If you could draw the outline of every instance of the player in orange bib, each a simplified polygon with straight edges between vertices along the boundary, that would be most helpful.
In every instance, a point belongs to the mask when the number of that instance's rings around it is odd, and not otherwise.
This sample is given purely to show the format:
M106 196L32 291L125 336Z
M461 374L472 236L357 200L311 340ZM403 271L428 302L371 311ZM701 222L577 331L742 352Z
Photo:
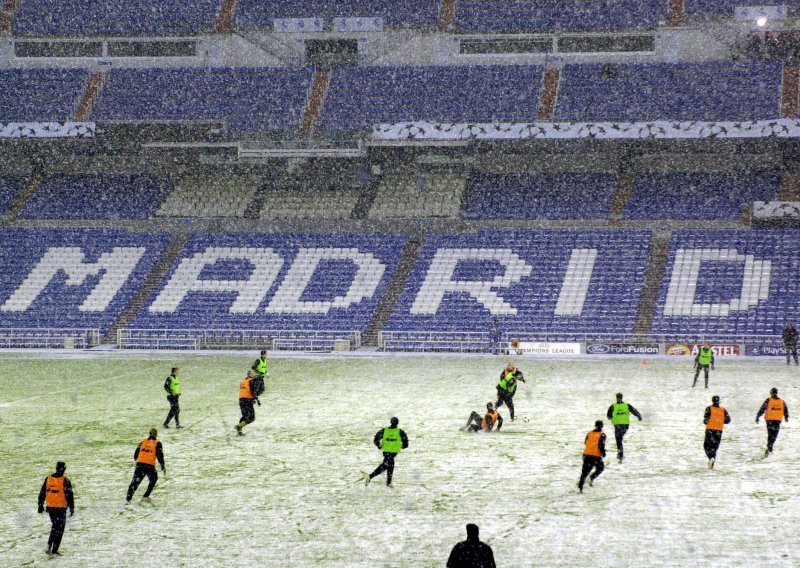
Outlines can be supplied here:
M56 465L56 471L45 479L38 497L38 512L42 514L45 510L45 505L51 521L51 530L46 553L50 556L61 556L59 549L66 523L67 508L70 512L71 517L74 513L74 500L72 487L70 481L64 474L66 467L65 463L60 461Z
M134 458L136 465L133 477L128 489L126 499L126 504L129 504L134 494L144 477L148 477L149 483L146 491L142 498L143 501L150 501L149 497L158 480L158 476L155 465L157 460L160 465L161 469L165 474L165 467L162 444L157 439L157 430L154 428L149 431L149 437L140 443L134 453Z
M773 452L773 447L778 435L781 425L782 420L789 421L789 414L787 404L779 397L777 388L772 388L770 392L770 398L766 399L758 412L755 420L758 424L761 416L764 415L767 429L767 448L764 455L766 457Z
M725 408L720 406L720 397L716 395L712 397L712 405L705 409L704 422L706 426L704 446L705 452L709 460L708 465L709 469L713 469L715 462L717 452L721 442L724 425L730 423L731 419L729 414Z
M501 428L503 423L503 418L495 408L492 402L488 402L486 414L482 417L476 412L472 411L465 426L460 428L461 431L474 432L492 432L495 428L498 432Z
M583 466L578 486L579 492L583 492L584 483L587 477L589 478L589 486L593 486L593 481L604 471L604 464L603 459L606 455L605 448L606 435L602 431L604 423L600 420L595 421L595 428L586 435L583 456ZM589 474L594 469L594 473Z

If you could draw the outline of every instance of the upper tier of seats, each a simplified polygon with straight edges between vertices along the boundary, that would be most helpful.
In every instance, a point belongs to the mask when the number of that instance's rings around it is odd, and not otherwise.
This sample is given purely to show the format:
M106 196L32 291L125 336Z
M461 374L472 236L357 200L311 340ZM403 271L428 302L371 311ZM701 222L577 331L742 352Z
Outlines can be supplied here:
M604 219L609 217L612 199L617 185L616 175L610 174L569 174L477 174L473 176L471 189L463 213L464 218L473 219L549 219L554 220L587 219Z
M743 63L713 62L715 63L566 65L562 72L555 114L557 121L643 121L664 119L675 120L753 120L780 117L781 64L777 63Z
M60 175L49 177L43 181L39 188L25 204L18 216L25 219L146 219L150 217L172 187L167 179L154 176L142 175L129 176L119 175Z
M230 129L243 131L275 129L280 130L298 129L308 96L313 69L308 67L283 67L279 68L234 68L116 69L110 72L100 97L94 108L93 118L100 120L123 120L127 121L146 120L207 120L228 121Z
M800 232L793 230L760 230L756 231L734 230L677 231L673 235L668 259L653 322L652 332L677 337L687 334L777 335L786 322L796 322L800 316L800 264L796 254L800 247Z
M711 63L650 64L566 65L562 71L555 111L555 121L749 120L772 119L780 116L782 64L769 62L743 63L715 62ZM380 123L423 121L445 123L496 122L528 123L537 120L544 69L540 66L490 65L486 66L461 66L343 67L334 70L317 126L324 130L368 130ZM227 121L231 130L298 130L308 100L313 73L311 67L229 68L192 68L124 68L111 70L92 112L92 119L129 121L200 120ZM82 70L0 70L0 78L8 87L0 92L0 120L64 120L72 117L86 87L87 72Z
M770 201L776 199L780 190L780 174L776 171L747 171L735 175L716 173L690 174L657 174L641 175L636 178L636 187L627 204L624 213L624 218L642 220L672 219L701 220L706 219L739 221L742 217L742 207L756 201Z
M84 90L88 73L82 69L49 69L27 68L0 70L0 121L60 121L72 119L80 98Z
M24 177L12 176L4 176L0 178L0 215L7 213L9 209L20 194L26 183Z
M329 21L334 18L379 17L383 18L384 24L390 27L431 27L435 25L439 12L440 0L332 0L238 0L235 23L237 28L272 28L274 20L280 18L312 18L319 17Z
M575 231L485 230L475 234L428 236L396 308L387 324L387 330L488 331L494 318L500 318L506 331L517 334L532 333L630 333L634 326L651 238L647 231L599 230Z
M750 6L775 5L784 5L794 8L800 8L800 0L782 0L779 2L758 2L751 0L685 0L685 10L687 15L704 14L722 14L733 15L736 7Z
M665 21L667 13L667 0L597 0L590 2L583 0L457 0L455 18L457 28L464 31L487 31L494 32L570 30L601 30L631 28L654 28Z
M317 330L364 331L394 271L406 238L399 235L365 234L243 234L195 234L155 292L130 327L154 329Z
M4 229L0 234L0 327L51 328L67 329L84 328L105 330L111 326L139 288L166 245L167 235L135 233L117 229Z
M480 66L346 67L334 70L319 125L323 129L363 130L371 128L374 124L407 121L459 122L489 122L494 121L527 122L535 120L543 73L542 66L505 66Z
M123 36L146 35L188 35L212 31L222 5L222 0L171 0L167 2L156 0L105 0L101 2L82 0L25 0L19 3L13 23L13 32L19 35L46 36Z

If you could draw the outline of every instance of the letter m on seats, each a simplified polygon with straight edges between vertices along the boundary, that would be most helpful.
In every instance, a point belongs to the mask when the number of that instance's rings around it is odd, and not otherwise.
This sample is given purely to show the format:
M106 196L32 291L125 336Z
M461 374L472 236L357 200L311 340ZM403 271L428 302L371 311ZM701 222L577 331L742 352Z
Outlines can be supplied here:
M102 312L106 310L114 297L125 284L145 252L144 247L116 247L100 256L96 262L86 262L83 250L78 247L51 247L47 251L21 284L0 308L4 312L19 312L27 310L61 271L66 275L65 286L81 286L88 277L100 276L99 281L87 296L77 310L84 312Z

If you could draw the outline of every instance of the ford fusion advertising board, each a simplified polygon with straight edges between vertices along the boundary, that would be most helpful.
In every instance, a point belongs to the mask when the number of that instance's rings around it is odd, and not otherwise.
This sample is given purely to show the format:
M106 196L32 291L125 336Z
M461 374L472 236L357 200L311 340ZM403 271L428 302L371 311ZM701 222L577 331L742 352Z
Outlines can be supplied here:
M658 344L652 343L589 343L586 348L586 354L631 355L655 355L659 354L659 348Z

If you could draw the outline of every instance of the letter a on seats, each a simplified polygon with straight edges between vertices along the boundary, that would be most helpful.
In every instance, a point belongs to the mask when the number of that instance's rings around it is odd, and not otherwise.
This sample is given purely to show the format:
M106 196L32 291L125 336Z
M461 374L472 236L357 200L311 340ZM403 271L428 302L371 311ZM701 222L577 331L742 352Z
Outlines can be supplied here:
M494 289L507 288L514 284L518 283L532 272L532 267L510 249L439 248L436 252L409 313L421 315L435 315L447 292L466 292L485 307L492 315L517 315L517 309L500 297ZM496 276L490 281L469 280L452 280L458 263L463 260L486 261L496 261L505 267L504 273Z
M235 292L238 296L229 309L230 314L255 314L275 280L283 264L283 259L270 248L248 248L210 247L203 252L198 252L191 257L182 259L178 267L172 275L166 285L148 309L149 313L174 313L188 293L195 292ZM216 280L199 278L204 268L214 264L220 260L245 260L255 265L249 277L244 279Z
M385 266L370 252L361 252L354 248L301 248L289 270L266 310L269 313L314 313L327 314L331 308L346 308L372 296L377 288L385 271ZM358 269L350 284L346 293L336 297L331 301L301 301L301 297L308 286L321 260L343 260L352 261Z
M83 284L87 277L101 275L98 283L77 310L84 312L102 312L106 310L114 297L125 284L145 252L144 247L114 247L111 252L103 253L96 262L84 262L85 255L80 247L53 247L48 250L19 287L0 308L4 312L24 311L28 309L58 273L63 271L67 277L65 284L69 286L78 286Z

